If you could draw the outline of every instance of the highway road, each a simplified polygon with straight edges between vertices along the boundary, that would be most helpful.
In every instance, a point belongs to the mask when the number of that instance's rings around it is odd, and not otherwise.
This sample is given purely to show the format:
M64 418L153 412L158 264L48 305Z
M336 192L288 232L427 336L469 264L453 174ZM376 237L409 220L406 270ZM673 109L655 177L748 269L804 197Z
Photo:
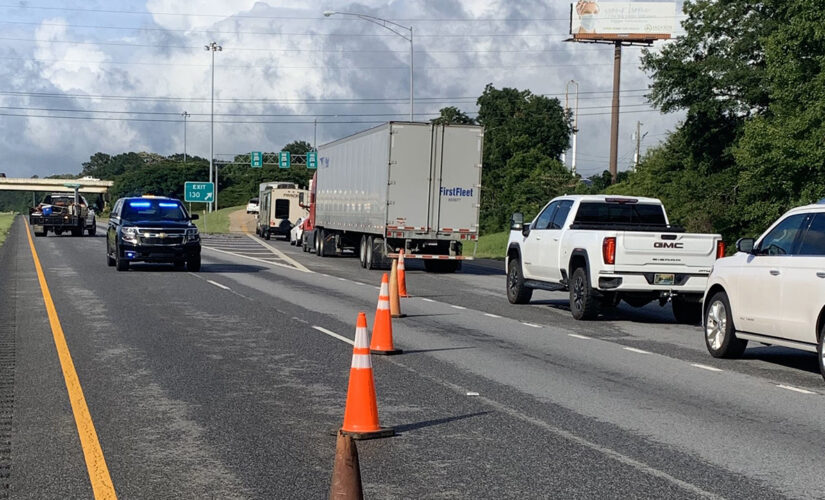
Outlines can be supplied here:
M120 498L322 498L328 494L335 449L335 431L342 423L352 347L337 337L353 338L357 312L364 311L372 323L381 272L361 270L355 258L320 258L280 242L239 235L205 237L202 272L190 273L159 265L136 265L124 274L106 266L104 237L50 237L33 239L44 277L39 281L24 219L18 219L0 253L0 498L91 498L95 487L109 481ZM408 290L415 296L401 301L406 317L393 321L395 342L404 355L373 358L381 424L396 428L396 437L357 442L366 497L375 498L738 498L823 497L825 479L818 462L825 445L825 389L814 355L776 348L751 347L743 360L714 360L705 352L701 328L674 324L669 307L619 308L591 323L572 320L563 293L537 292L531 305L513 306L506 301L502 263L477 261L455 275L427 274L408 260ZM51 323L41 287L45 282L55 303ZM70 356L78 384L67 384L66 355ZM84 401L89 414L76 416Z

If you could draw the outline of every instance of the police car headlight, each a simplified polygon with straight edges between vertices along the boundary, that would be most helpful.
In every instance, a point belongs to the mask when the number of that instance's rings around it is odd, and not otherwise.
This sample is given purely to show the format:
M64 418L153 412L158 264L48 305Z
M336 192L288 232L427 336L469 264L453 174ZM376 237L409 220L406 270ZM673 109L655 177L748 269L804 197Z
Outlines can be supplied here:
M186 241L195 241L199 240L199 232L197 228L189 228L191 229L186 229L185 234Z
M124 241L131 243L137 243L138 237L138 232L137 228L131 227L122 228L121 234Z

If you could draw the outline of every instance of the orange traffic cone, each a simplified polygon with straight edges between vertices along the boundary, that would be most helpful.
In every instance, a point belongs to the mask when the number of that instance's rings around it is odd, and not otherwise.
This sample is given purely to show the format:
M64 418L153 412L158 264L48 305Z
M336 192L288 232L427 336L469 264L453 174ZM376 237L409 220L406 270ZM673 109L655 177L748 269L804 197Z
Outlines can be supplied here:
M401 298L405 298L409 297L406 286L404 252L403 248L399 250L398 267L398 283L399 295Z
M341 432L356 439L366 439L393 436L395 432L390 428L383 428L379 426L377 405L370 354L367 337L367 323L365 314L361 311L358 316L349 382L344 420Z
M392 322L390 308L390 304L388 275L384 273L382 279L371 339L370 350L372 354L386 355L401 354L402 350L394 348L392 334Z
M330 500L344 500L363 499L362 487L357 448L351 436L348 436L339 431L337 439L332 481L330 495Z
M397 259L393 259L389 281L390 303L390 308L391 316L394 318L404 317L405 315L401 313L399 293L398 292L398 277Z

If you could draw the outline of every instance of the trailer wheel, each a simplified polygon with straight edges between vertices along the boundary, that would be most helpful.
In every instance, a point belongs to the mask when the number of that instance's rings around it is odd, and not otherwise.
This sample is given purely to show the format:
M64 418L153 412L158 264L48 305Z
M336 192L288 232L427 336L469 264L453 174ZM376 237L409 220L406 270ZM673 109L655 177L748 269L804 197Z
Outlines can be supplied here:
M376 269L374 258L374 238L371 236L367 236L366 239L365 258L364 267L369 270Z
M320 256L321 254L320 249L320 245L321 229L317 229L313 231L313 242L314 252L316 256Z
M321 257L325 257L325 247L324 242L326 238L325 230L319 229L316 233L316 254Z
M269 230L264 230L264 237L266 240L270 240L271 238L271 234Z
M93 219L92 224L92 225L87 228L87 232L89 236L93 236L92 237L96 235L96 220Z
M366 259L368 239L366 235L362 235L360 243L359 252L359 258L360 264L362 268L367 268L367 263Z

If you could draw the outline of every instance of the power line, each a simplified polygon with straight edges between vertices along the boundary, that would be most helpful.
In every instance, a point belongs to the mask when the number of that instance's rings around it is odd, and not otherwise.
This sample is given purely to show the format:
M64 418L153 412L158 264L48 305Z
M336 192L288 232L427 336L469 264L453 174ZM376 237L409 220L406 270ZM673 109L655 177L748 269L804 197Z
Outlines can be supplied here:
M317 21L325 19L319 15L313 17L293 16L268 16L258 15L230 14L189 13L171 12L152 12L106 9L99 9L68 7L40 6L25 4L9 5L0 3L0 7L15 9L48 10L119 14L123 15L164 16L202 17L215 18L225 18L229 17L259 19L288 20L306 20ZM569 17L561 18L429 18L394 18L393 21L414 22L530 22L569 21ZM669 19L676 17L688 18L687 15L678 15L672 16L657 16L658 18Z

